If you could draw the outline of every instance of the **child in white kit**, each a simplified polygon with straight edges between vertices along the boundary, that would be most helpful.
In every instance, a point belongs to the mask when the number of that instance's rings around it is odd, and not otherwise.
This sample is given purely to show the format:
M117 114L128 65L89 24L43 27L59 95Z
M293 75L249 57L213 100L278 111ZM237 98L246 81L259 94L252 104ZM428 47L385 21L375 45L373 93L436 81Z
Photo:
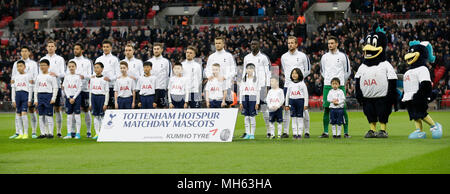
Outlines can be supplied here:
M341 89L339 89L340 83L340 79L336 77L331 80L332 90L330 90L327 96L327 101L330 102L330 123L332 126L333 138L341 138L341 129L343 124L345 124L344 113L345 99L345 95ZM336 129L337 126L337 131Z
M283 122L283 107L282 107L284 103L284 94L283 90L279 86L279 82L277 77L272 77L270 81L271 88L268 92L266 99L267 105L268 105L269 115L269 122L270 134L266 134L268 138L274 139L276 138L275 133L275 122L279 123L278 124L278 137L281 137Z

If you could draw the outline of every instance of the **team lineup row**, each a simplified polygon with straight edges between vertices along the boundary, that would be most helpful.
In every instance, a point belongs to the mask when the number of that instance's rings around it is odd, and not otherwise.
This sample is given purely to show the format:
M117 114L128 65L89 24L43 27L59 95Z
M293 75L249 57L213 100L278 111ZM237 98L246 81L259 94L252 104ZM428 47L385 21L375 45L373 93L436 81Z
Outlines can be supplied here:
M28 139L28 122L27 111L30 111L33 133L31 138L53 138L53 114L56 113L57 136L61 138L62 118L62 107L64 103L67 115L67 138L80 138L81 121L80 116L81 111L86 113L87 137L91 137L91 111L94 118L94 126L96 133L93 138L97 139L101 129L101 123L107 107L119 109L144 108L199 108L203 93L207 108L218 108L230 106L233 81L237 76L237 68L232 54L224 50L224 37L216 37L215 42L216 52L209 56L204 72L201 65L193 60L197 51L194 47L187 47L185 61L173 65L162 56L163 44L155 43L153 47L154 56L145 63L133 57L133 45L126 45L125 50L126 58L120 61L111 53L113 44L106 39L102 44L103 55L96 59L93 68L90 60L83 57L83 46L75 43L74 50L75 59L70 59L66 66L64 59L56 54L56 44L53 40L46 41L48 54L39 61L39 73L36 62L29 59L29 50L25 47L21 49L22 59L14 64L12 77L13 93L13 105L17 108L16 123L16 134L9 138ZM288 51L281 57L282 69L286 74L285 79L281 78L284 83L284 90L279 88L280 77L271 75L269 58L259 51L259 40L251 40L251 52L244 59L244 70L238 92L240 107L245 118L245 132L241 137L245 139L254 139L256 124L255 117L259 109L263 113L268 138L276 138L274 124L278 122L278 138L289 138L289 125L292 118L293 138L309 137L308 91L303 80L311 71L309 58L297 49L298 45L296 37L288 37ZM348 129L348 118L345 106L345 82L351 73L348 57L337 49L338 43L336 37L329 37L328 42L329 52L321 57L321 71L324 78L324 132L321 137L328 137L328 123L332 124L333 137L340 138L342 124L344 127L344 137L349 138ZM39 114L40 136L36 136L37 120L36 109ZM203 76L208 82L202 90ZM373 117L381 117L387 113L381 113ZM374 109L368 112L378 112Z

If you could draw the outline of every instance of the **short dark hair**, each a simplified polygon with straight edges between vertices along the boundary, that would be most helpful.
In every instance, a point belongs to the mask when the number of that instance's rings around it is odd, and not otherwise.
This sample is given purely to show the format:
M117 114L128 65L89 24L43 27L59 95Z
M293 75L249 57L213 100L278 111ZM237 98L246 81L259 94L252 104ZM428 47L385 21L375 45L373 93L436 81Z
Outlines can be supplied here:
M338 42L338 41L337 37L333 36L328 36L327 39L327 41L332 40L334 40L337 44Z
M173 67L177 66L181 66L182 68L182 64L181 63L177 61L177 62L174 63Z
M112 42L110 40L106 39L102 41L102 45L105 44L110 44L108 45L112 46Z
M80 50L84 50L84 47L82 43L76 43L75 42L74 47L77 46L78 46L82 49Z
M121 60L120 65L125 65L128 69L128 63L124 61L122 61Z
M295 81L292 76L292 75L294 71L299 75L298 80L298 81L302 81L303 80L303 76L302 71L298 68L294 68L291 72L290 78L294 83L298 83L296 82Z
M245 66L246 70L247 68L251 68L255 69L255 65L253 63L249 63ZM253 82L256 82L256 72L254 72L254 75ZM245 73L244 80L245 83L247 80L247 73Z
M152 62L148 61L145 61L143 64L143 66L148 66L152 67L153 63L152 65Z
M45 59L43 59L39 61L41 62L39 63L45 63L46 65L50 65L50 64L49 60Z
M74 66L77 66L76 62L72 60L67 63L72 63L76 65Z
M197 49L193 46L189 46L186 48L195 52L197 55Z
M25 61L21 60L20 60L16 62L18 63L17 64L21 63L25 65Z
M333 77L330 83L337 82L339 85L340 83L340 79L338 77L334 77L334 79Z
M94 65L98 65L102 68L104 68L104 66L102 62L97 62L93 65L96 66Z
M31 49L27 46L22 46L21 49L27 49L29 52L30 50Z

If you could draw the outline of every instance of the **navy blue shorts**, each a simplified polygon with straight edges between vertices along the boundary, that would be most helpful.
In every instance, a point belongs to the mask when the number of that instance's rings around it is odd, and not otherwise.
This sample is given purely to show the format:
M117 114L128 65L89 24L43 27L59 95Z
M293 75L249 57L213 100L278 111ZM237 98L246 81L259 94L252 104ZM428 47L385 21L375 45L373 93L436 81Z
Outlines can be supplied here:
M185 100L185 95L171 95L171 102L174 106L176 108L184 108Z
M201 107L200 102L201 104L202 98L201 93L190 93L189 106L191 108L199 108Z
M256 103L256 96L253 96L245 95L243 101L242 100L243 109L241 113L245 116L256 116L257 114L257 110L255 109Z
M82 91L79 95L81 101L81 105L79 105L83 108L88 108L89 106L89 92L84 92Z
M92 94L91 96L92 114L92 115L97 116L104 116L105 112L104 114L103 108L105 101L105 95L98 95Z
M53 116L53 104L50 104L51 99L52 97L52 93L38 93L37 97L38 103L38 107L37 107L39 115L52 116Z
M217 100L211 100L209 101L210 107L211 108L221 108L222 101L220 100L221 101Z
M280 108L273 112L269 112L269 121L272 123L276 122L280 123L283 122L283 110L282 105Z
M28 95L29 93L25 91L16 91L15 101L16 103L16 113L27 112L28 110Z
M344 109L342 108L330 108L330 124L335 125L341 125L345 124L344 113Z
M70 98L66 98L65 105L66 109L66 113L69 114L74 114L72 113L79 114L80 114L81 102L81 97L79 94L76 99L75 97L75 101L74 104L70 104ZM71 98L74 96L70 96Z
M380 98L365 98L363 102L363 111L367 118L369 123L377 122L386 123L388 122L389 115L391 114L392 110L392 106L387 100L384 96Z
M423 119L428 115L427 108L428 110L428 105L425 101L425 103L413 103L415 102L411 100L406 102L406 106L409 116L410 120L414 120Z
M167 90L161 89L155 89L155 103L156 103L158 108L163 108L167 106Z
M146 96L140 96L141 105L141 109L153 109L153 106L155 95L148 95Z
M291 112L291 117L299 117L303 118L304 106L304 99L289 99L290 110Z
M132 103L133 99L131 95L130 97L122 98L124 97L117 97L118 109L132 109Z
M65 105L63 104L64 100L61 98L63 98L62 96L62 92L61 88L58 88L58 90L54 105L55 106L61 106Z

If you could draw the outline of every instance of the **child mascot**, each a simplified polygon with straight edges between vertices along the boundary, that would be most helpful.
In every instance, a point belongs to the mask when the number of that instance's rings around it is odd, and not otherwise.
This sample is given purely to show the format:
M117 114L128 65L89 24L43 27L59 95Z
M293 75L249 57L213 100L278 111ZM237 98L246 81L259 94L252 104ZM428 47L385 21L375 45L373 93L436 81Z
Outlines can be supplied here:
M404 58L409 66L403 77L404 92L403 93L402 102L403 106L406 106L410 120L414 120L416 129L414 132L409 135L409 139L422 139L426 138L426 133L423 131L422 122L423 121L429 125L433 140L442 138L442 125L437 122L434 122L427 112L429 102L433 101L432 88L432 83L430 77L430 73L427 67L427 62L433 63L435 59L433 52L432 45L427 41L419 42L421 41L411 41L409 44L410 48Z
M385 52L387 44L387 40L386 33L380 25L375 24L371 33L365 38L365 46L363 47L364 55L364 61L360 66L355 76L356 81L355 85L356 91L356 97L358 101L363 107L363 111L370 125L370 130L366 133L365 138L387 138L388 136L386 125L393 106L396 112L398 110L397 106L398 96L396 89L397 76L394 69L391 64L387 61ZM381 130L377 133L376 126L379 121Z

